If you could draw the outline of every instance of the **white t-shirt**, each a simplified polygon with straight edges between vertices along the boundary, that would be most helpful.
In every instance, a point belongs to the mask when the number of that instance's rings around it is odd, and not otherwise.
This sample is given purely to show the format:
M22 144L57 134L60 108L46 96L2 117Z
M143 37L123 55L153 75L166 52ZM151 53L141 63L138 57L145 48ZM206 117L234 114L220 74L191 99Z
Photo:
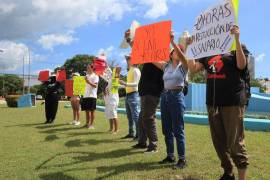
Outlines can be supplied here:
M97 98L97 89L98 89L97 87L95 88L87 83L86 84L86 88L84 96L86 98L88 97ZM86 76L87 80L94 84L97 84L99 81L99 76L94 73L90 74L87 74Z

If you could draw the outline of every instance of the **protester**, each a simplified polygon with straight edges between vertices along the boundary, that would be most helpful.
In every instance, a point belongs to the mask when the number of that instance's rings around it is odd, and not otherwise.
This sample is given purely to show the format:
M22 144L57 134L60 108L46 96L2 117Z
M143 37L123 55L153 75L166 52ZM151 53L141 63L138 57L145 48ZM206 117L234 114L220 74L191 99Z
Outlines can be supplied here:
M80 125L80 97L75 95L74 94L71 98L70 96L70 100L73 112L73 120L70 124L77 126ZM73 72L72 77L76 76L80 76L80 74L78 73L74 73Z
M147 148L146 153L155 153L158 151L157 148L158 136L157 138L156 124L155 115L157 107L159 103L160 96L163 89L163 81L162 77L164 72L156 67L151 63L147 63L143 65L143 66L139 83L139 93L141 100L141 108L138 125L139 127L139 133L138 144L134 145L133 148ZM133 43L130 38L130 30L126 30L125 37L128 43L132 46ZM149 144L147 147L147 137L149 140Z
M85 111L86 113L86 123L85 127L86 127L89 129L94 129L93 122L94 124L96 106L97 94L97 90L99 79L99 77L95 74L93 65L91 64L90 63L87 67L87 74L85 78L86 82L86 86L85 93L82 99L81 107L82 111Z
M126 87L126 95L125 102L126 112L128 120L128 134L122 139L130 138L134 138L134 140L138 140L138 130L139 108L139 104L140 102L138 90L138 85L141 75L141 73L137 65L132 65L130 62L130 55L126 55L128 56L125 56L127 63L128 67L127 82L120 80L120 84ZM135 124L135 128L136 132L134 132L134 126Z
M57 76L53 75L49 78L49 80L44 83L46 88L45 101L45 106L46 120L45 124L52 123L54 122L58 108L58 102L60 97L59 94L62 90L61 89L61 85L57 80L56 82L56 77Z
M236 44L236 51L222 55L207 58L203 58L196 61L190 60L188 64L190 71L195 73L205 69L207 72L207 83L206 102L208 111L208 115L212 139L217 154L221 162L221 166L224 170L224 173L220 180L234 180L233 167L232 159L238 170L239 180L246 180L246 171L248 164L248 159L244 141L244 128L243 121L246 101L244 83L241 77L241 72L247 68L247 60L248 50L243 46L242 48L240 41L240 30L238 26L233 26L230 33L235 36Z
M118 120L117 110L119 102L119 93L118 95L119 82L120 72L121 68L119 67L113 69L113 71L108 67L102 77L104 80L108 82L108 84L104 91L105 109L105 113L106 117L109 121L110 127L109 132L111 132L113 134L117 134L119 125Z
M182 45L182 51L179 46L175 44L174 39L174 35L171 31L171 44L173 48L170 54L170 63L162 62L157 62L153 63L155 66L164 71L163 77L164 85L164 90L161 97L161 113L162 127L162 131L165 137L165 141L167 150L167 157L158 163L162 164L173 163L175 162L174 149L174 137L176 138L176 142L179 160L175 166L175 168L182 168L186 167L185 148L184 118L185 103L183 89L184 91L184 84L188 70L187 59L184 54L184 49Z

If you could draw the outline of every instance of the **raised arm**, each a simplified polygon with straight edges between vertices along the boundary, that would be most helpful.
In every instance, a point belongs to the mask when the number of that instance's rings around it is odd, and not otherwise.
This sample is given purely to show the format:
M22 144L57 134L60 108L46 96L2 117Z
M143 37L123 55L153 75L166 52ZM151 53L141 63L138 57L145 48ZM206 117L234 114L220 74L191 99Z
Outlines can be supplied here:
M203 68L203 64L200 63L195 61L196 60L189 60L188 63L188 67L190 72L193 73L198 73L198 72L203 70L204 66Z
M188 70L188 61L184 53L180 48L174 41L174 34L172 31L170 35L171 39L171 43L175 51L179 57L182 64L185 69Z
M236 45L236 55L237 65L238 69L242 70L246 67L247 61L241 45L240 38L240 28L236 25L234 25L231 30L231 34L235 35Z
M130 29L129 29L125 32L125 36L126 42L130 45L131 49L133 45L133 42L131 38L130 37Z
M166 62L162 61L158 62L152 62L153 66L154 65L161 70L163 70L165 65L166 65Z

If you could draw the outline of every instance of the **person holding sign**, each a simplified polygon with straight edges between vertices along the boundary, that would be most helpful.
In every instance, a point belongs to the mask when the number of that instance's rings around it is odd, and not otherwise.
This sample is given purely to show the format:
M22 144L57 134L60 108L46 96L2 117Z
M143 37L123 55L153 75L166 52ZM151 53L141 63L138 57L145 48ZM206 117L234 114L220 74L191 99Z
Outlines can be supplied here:
M48 81L44 82L45 88L46 86L45 104L46 121L45 124L52 123L54 122L58 108L58 102L60 97L59 95L62 90L61 88L61 84L57 81L56 82L56 77L57 76L53 75L52 76L48 78L50 79Z
M116 134L118 131L118 121L117 110L119 102L119 96L118 92L119 84L119 80L121 68L119 67L113 68L113 71L108 67L102 77L104 80L108 82L108 84L104 91L105 109L105 114L107 119L109 120L110 126L109 132L113 133L111 134Z
M138 138L138 130L139 108L140 98L139 100L138 86L141 75L141 73L137 65L132 65L130 62L130 55L126 55L128 56L125 56L127 63L128 67L127 82L125 82L122 80L120 80L120 84L126 87L126 93L125 104L128 121L128 133L124 138L123 136L124 139L128 138L132 138L135 140L139 139ZM135 125L136 132L134 133L133 125L134 126Z
M208 111L208 115L212 139L215 149L220 160L222 168L224 169L224 173L220 180L234 179L232 159L238 170L239 180L246 180L246 170L249 163L244 141L244 129L243 120L244 116L246 99L244 82L241 76L241 72L247 68L247 61L248 51L240 42L240 30L238 26L234 25L231 29L231 34L235 35L236 47L236 51L212 57L203 58L196 61L190 60L188 63L190 71L195 73L205 69L207 72L207 83L206 102Z
M73 125L78 126L80 125L80 97L78 95L74 95L70 97L70 100L73 112L73 121L69 124ZM79 76L81 75L78 73L74 73L73 72L72 77Z
M165 137L165 141L167 150L167 157L158 163L162 164L173 163L175 162L174 149L174 137L176 138L176 142L179 160L175 166L175 168L179 168L182 169L186 167L185 148L184 118L185 103L183 90L186 77L188 70L187 58L185 56L183 52L185 48L181 45L179 46L175 44L174 39L174 35L171 31L171 44L173 48L170 54L170 62L153 62L153 64L164 72L163 76L164 86L164 90L161 97L161 103L160 107L161 109L162 131Z
M151 63L144 63L143 66L139 83L139 94L141 98L141 109L138 122L139 130L139 134L138 143L131 147L143 149L146 148L148 149L144 153L155 153L158 151L157 148L158 136L157 138L156 124L155 115L157 107L159 103L160 96L163 89L163 81L162 77L164 72ZM133 49L133 42L130 38L130 32L128 29L125 34L127 41ZM147 147L147 137L149 140L149 144ZM169 32L168 35L169 37Z
M99 80L99 76L98 76L94 73L94 69L92 64L89 64L87 67L87 74L85 78L86 84L85 92L83 98L82 97L81 109L86 112L86 123L85 127L86 127L89 129L94 129L93 123L94 123L95 114L97 95L97 89Z

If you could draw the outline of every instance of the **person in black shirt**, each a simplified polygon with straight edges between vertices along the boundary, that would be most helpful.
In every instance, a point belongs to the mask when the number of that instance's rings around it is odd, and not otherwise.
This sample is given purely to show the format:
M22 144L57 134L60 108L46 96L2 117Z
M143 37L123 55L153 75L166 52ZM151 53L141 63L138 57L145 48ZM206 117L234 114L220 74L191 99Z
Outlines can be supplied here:
M57 81L56 80L56 76L51 76L47 82L45 82L46 89L45 102L45 106L46 120L45 124L49 123L53 123L55 119L58 108L59 94L61 90L61 84Z
M206 68L207 74L207 88L206 101L208 112L208 116L210 127L212 140L216 151L221 163L221 165L224 170L224 173L220 180L235 179L233 172L233 168L232 159L238 170L239 180L246 180L246 170L249 163L244 142L244 127L243 123L246 99L245 92L245 87L243 79L241 77L241 72L247 68L247 58L248 52L246 48L241 45L239 38L240 34L240 30L238 26L233 26L230 33L235 35L236 45L236 51L222 55L207 58L203 58L196 61L192 60L189 61L189 68L192 73L197 72Z
M141 73L141 77L139 83L138 89L141 100L141 109L138 122L139 130L138 144L131 147L136 148L147 148L146 153L153 153L157 152L157 144L158 140L156 128L156 124L155 115L158 104L159 104L160 96L163 90L163 71L159 69L151 63L144 63ZM132 48L132 42L130 38L130 30L125 31L125 37L127 41ZM149 144L147 147L147 137L149 140Z

